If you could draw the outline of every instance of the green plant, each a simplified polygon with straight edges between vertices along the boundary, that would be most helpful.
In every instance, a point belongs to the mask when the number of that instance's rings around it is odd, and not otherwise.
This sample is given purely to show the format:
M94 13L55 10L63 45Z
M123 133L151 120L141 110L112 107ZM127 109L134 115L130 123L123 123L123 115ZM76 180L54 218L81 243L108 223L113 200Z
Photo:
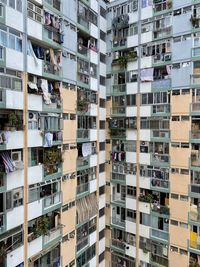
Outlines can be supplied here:
M44 157L44 164L50 165L54 165L54 164L63 162L62 154L61 154L60 150L51 149L47 149L45 152Z
M40 217L37 221L37 225L34 230L34 232L33 232L35 236L38 236L47 235L49 231L48 229L49 223L49 218L47 217Z
M165 206L160 208L160 213L162 214L169 215L169 208Z
M127 56L120 56L118 60L118 62L121 68L126 68L127 66L128 59Z
M88 103L89 105L88 101L84 98L80 99L78 101L78 110L82 112L86 112L88 109Z
M167 3L167 8L170 9L172 8L172 0L168 0Z
M8 118L8 122L10 126L15 127L17 126L18 120L17 116L14 112L10 112L12 113L9 113Z

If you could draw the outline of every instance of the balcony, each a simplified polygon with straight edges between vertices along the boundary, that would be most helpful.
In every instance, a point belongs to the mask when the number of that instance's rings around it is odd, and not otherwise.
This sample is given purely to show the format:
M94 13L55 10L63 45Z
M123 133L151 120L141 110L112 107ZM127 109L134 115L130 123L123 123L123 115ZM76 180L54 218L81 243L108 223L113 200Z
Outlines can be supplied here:
M191 75L191 85L192 87L196 87L199 88L200 84L200 74L195 74Z
M195 102L191 103L191 114L194 115L200 115L200 102Z
M80 241L78 239L77 243L76 250L78 252L84 248L88 246L89 246L89 237L88 236L84 238Z
M167 180L163 179L151 178L151 187L149 187L153 190L157 190L161 192L169 192L170 186L170 182Z
M110 129L110 138L113 139L125 139L126 137L126 130L114 129Z
M62 229L63 228L59 227L58 228L50 230L48 233L48 235L44 235L43 239L44 241L44 245L46 245L51 244L52 246L52 242L56 243L57 242L61 239L62 233Z
M160 240L167 242L168 242L169 237L169 233L158 229L151 229L151 237L152 239L156 239L158 241L162 241Z
M155 266L162 266L166 267L170 266L168 264L168 259L166 258L164 258L158 255L152 254L151 256L151 260L150 260L154 267L155 262L157 265Z
M155 153L151 153L151 165L161 167L168 167L170 163L170 158L168 154L161 154Z
M45 213L46 211L46 210L50 208L55 207L55 209L59 207L58 206L62 205L61 204L61 192L59 192L52 194L52 195L45 198L44 198L43 202L44 206Z
M59 80L60 80L60 76L62 76L61 73L61 67L57 65L54 65L46 61L43 61L43 68L44 76L48 78L55 78ZM56 76L58 77L55 77Z
M172 54L170 53L167 53L163 54L159 54L154 56L153 59L153 64L155 67L155 65L157 66L169 64L171 63Z
M111 110L111 116L126 116L126 108L124 107L113 107Z
M78 157L77 160L77 169L78 171L89 168L89 157Z
M151 133L151 137L152 141L160 141L164 142L165 141L169 141L170 137L170 131L168 130L152 130Z
M6 220L5 215L4 213L0 213L0 233L3 233L6 229L6 223L5 218Z
M164 104L160 105L153 105L152 108L152 115L157 116L158 114L158 116L170 114L170 105L168 104Z
M82 142L89 141L90 136L89 133L89 129L78 129L77 132L77 140L78 142Z
M125 228L125 220L119 219L121 218L113 217L111 219L111 224L124 228Z
M154 15L160 15L164 13L169 12L172 8L173 3L172 0L161 0L159 1L154 1Z
M46 3L54 8L59 11L61 11L61 4L60 0L45 0Z
M190 163L192 167L194 167L199 168L200 166L200 159L199 150L192 150L191 154Z
M78 21L79 27L88 33L90 32L90 22L80 14L78 14Z
M77 197L79 197L85 194L89 193L89 183L85 183L83 184L77 185Z
M83 44L78 44L77 47L78 54L81 54L79 55L85 57L83 58L88 58L89 54L88 48L82 45Z
M197 205L191 204L190 207L189 216L188 214L189 218L189 222L191 223L200 224L200 211Z
M113 51L117 51L118 50L127 48L127 38L121 38L117 37L119 38L114 38L113 41Z
M62 164L60 163L56 163L54 164L45 164L43 167L43 177L44 181L51 180L49 179L54 179L62 176Z
M112 202L117 205L121 205L124 206L125 204L125 199L126 195L124 194L114 194L112 195L111 196L111 202Z
M117 250L122 253L125 253L126 246L124 242L120 240L116 239L111 239L111 247L115 250Z
M126 84L116 84L118 85L113 85L112 95L113 94L114 95L118 95L122 94L122 95L126 94Z
M200 130L192 130L190 133L190 142L193 143L200 143Z
M120 174L112 172L111 175L111 181L115 183L123 183L123 185L126 181L126 175L122 174Z
M167 218L168 218L170 214L170 210L167 206L163 206L158 203L154 202L151 207L152 212L154 212Z

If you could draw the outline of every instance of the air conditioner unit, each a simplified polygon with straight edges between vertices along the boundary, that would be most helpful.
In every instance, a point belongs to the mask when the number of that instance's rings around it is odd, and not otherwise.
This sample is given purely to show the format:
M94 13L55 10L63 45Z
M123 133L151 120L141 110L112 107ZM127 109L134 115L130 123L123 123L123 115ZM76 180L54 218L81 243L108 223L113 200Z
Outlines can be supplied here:
M11 158L13 162L17 162L21 161L21 151L12 151L11 154Z
M37 114L33 112L29 112L28 117L29 121L37 121Z

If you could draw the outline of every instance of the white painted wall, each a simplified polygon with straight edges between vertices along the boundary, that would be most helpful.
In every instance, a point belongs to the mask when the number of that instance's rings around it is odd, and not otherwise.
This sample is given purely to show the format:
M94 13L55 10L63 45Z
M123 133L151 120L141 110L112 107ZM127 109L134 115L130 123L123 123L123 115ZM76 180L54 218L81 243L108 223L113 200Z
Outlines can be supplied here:
M140 164L149 165L150 165L150 160L151 158L150 153L140 153Z
M103 238L99 241L99 255L103 252L105 251L105 237Z
M6 67L12 69L16 69L20 71L23 71L23 60L24 56L23 53L15 50L14 49L6 48Z
M38 217L42 215L42 200L38 201L35 201L31 203L28 204L28 220L31 220Z
M40 40L42 40L42 24L38 22L36 22L36 21L29 18L27 20L27 27L28 35Z
M97 240L97 231L94 232L89 235L89 246L92 246Z
M41 251L42 251L43 247L42 244L43 244L42 240L42 236L40 237L39 237L32 241L28 243L28 256L29 258L32 257L37 254Z
M98 80L96 78L90 77L90 89L96 91L98 91Z
M89 160L90 164L89 163L90 167L97 166L97 155L95 154L96 155L91 155Z
M21 206L17 207L7 212L7 216L6 220L7 224L7 228L5 229L9 230L18 226L22 224L23 224L24 220L24 206Z
M90 193L95 192L97 189L97 179L95 179L89 182L89 189Z
M7 145L7 149L19 149L24 147L24 132L22 131L12 131L14 132L9 132L9 137Z
M21 246L11 252L7 254L7 266L12 267L14 267L18 265L24 261L24 246Z
M19 170L6 174L7 190L7 191L11 190L15 188L22 187L24 184L24 171L22 170Z
M41 131L37 130L29 130L28 133L28 147L38 147L43 146L43 138L41 134Z
M6 21L6 25L17 30L21 32L23 31L23 13L20 12L12 8L7 5L6 8L5 15ZM16 67L15 69L17 69Z
M6 90L6 108L9 109L17 109L22 110L23 108L24 101L23 92L20 92L12 90Z
M28 97L28 110L33 111L42 111L43 102L42 97L43 96L39 95L29 94Z
M39 165L31 167L28 168L28 183L29 185L42 182L43 176L43 165L39 164L41 165Z

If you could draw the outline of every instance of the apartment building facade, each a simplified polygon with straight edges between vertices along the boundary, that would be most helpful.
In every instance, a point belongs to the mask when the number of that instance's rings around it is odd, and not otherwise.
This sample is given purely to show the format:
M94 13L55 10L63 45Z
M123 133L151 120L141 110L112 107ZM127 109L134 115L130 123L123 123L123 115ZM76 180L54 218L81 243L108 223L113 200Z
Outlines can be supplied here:
M106 236L110 243L106 243L110 250L106 249L106 259L113 267L120 266L149 266L200 266L199 233L199 144L198 136L199 128L199 102L198 98L199 78L199 12L200 2L188 0L128 1L119 0L110 3L107 10L107 119L108 139L106 143L107 159L111 161L107 166L106 183L106 190L110 192L110 198L107 196L106 213L111 220L106 219Z
M106 5L104 1L48 0L35 0L31 1L13 0L0 1L1 61L0 118L1 135L0 146L0 164L1 168L0 183L0 266L4 267L85 266L104 266L105 235L104 237L105 219L104 211L105 203L105 125L106 113L105 109L106 93L105 81L106 73L105 57L106 53L106 44L105 40L106 30Z

